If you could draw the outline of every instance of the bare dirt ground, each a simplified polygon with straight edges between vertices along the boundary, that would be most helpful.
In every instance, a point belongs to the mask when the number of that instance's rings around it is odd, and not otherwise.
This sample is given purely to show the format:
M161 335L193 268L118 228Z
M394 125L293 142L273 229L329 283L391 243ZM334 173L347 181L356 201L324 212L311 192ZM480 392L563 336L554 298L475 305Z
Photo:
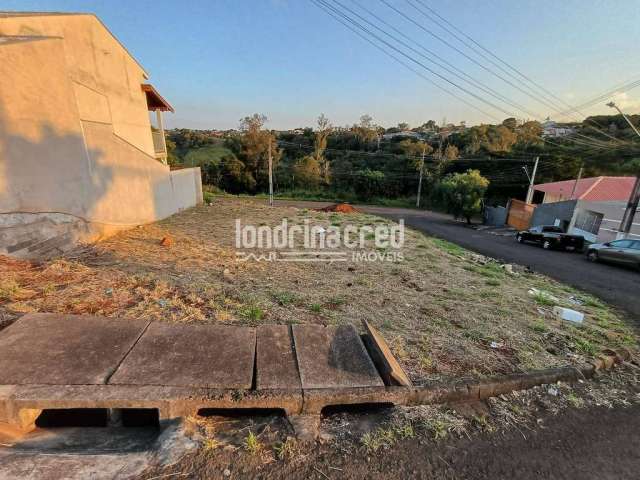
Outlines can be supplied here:
M542 276L517 268L513 270L445 241L407 229L402 261L325 263L237 262L235 255L235 218L246 224L277 226L285 217L290 224L348 225L385 225L391 221L362 213L345 214L287 207L272 208L249 201L221 198L163 221L124 232L93 247L80 248L59 259L34 264L0 257L0 329L27 312L41 311L152 319L171 322L255 325L269 323L359 324L366 319L381 331L414 383L419 384L579 364L593 360L602 348L626 348L637 356L637 333L624 315L595 297ZM483 478L501 467L490 460L505 450L513 461L498 478L522 476L516 465L518 457L525 463L529 448L552 451L552 434L562 446L566 479L576 465L571 458L572 427L583 444L592 437L618 433L621 441L637 446L637 439L621 426L637 428L629 420L638 410L638 370L630 366L573 388L565 385L547 386L497 399L469 414L444 407L398 408L375 415L344 414L328 416L323 423L323 445L313 449L296 444L286 424L254 424L232 429L239 438L224 440L227 435L215 425L228 419L193 419L192 432L202 445L199 453L168 469L151 469L144 478L228 478L364 478ZM638 467L637 456L618 463L616 448L598 445L598 458L622 479L625 467ZM557 319L550 313L555 304L585 312L585 324L578 326ZM548 478L555 478L548 466L540 467ZM367 248L377 251L372 239Z
M138 478L146 480L163 478L210 479L238 478L287 479L401 479L410 478L433 479L635 479L640 465L640 438L637 434L640 423L640 397L637 370L620 369L589 382L579 383L572 387L565 384L548 385L491 399L486 404L400 408L361 413L334 413L323 418L320 445L299 445L293 440L285 422L279 417L236 419L217 417L193 420L194 437L202 443L202 449L169 467L149 469Z

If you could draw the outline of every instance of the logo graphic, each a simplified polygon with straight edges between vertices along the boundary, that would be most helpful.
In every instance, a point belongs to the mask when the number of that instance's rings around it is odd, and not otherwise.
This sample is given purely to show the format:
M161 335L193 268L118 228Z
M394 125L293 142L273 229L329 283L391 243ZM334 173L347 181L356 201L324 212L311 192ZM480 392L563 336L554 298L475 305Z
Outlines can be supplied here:
M382 261L397 262L405 259L401 250L404 244L404 220L401 219L397 225L347 225L343 227L314 225L307 219L300 225L290 225L285 218L280 225L273 227L262 225L257 227L249 224L243 225L241 219L235 219L235 230L236 262L253 261L310 262L365 262Z

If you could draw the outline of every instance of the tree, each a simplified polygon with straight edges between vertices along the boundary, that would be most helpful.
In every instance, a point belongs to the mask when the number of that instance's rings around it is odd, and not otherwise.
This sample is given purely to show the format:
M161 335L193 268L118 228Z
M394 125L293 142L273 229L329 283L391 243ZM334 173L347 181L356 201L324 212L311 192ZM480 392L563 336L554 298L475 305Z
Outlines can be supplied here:
M465 173L456 173L448 175L441 181L439 188L441 195L441 199L448 212L454 215L454 218L465 218L470 225L473 215L480 213L481 209L482 200L489 184L488 180L480 175L479 170L469 170Z
M324 153L327 147L328 136L332 133L333 128L327 117L322 113L317 120L317 129L315 133L314 144L314 155L315 161L319 167L322 180L327 184L329 184L330 178L330 167L328 159L325 157Z
M221 176L220 185L225 191L236 194L240 193L253 192L256 186L256 180L246 168L244 163L239 160L233 155L229 155L221 158Z
M181 163L180 159L176 153L176 145L174 141L167 137L165 139L167 151L167 164L171 166L175 166Z
M515 130L517 126L517 122L516 118L512 117L503 120L502 125L508 128L513 131Z
M504 125L480 125L469 128L466 132L461 135L461 139L465 152L471 154L475 154L482 150L491 153L496 153L509 152L516 143L518 139L517 134Z
M443 158L444 160L449 161L456 160L459 156L459 151L457 147L455 146L456 145L448 144L444 151Z
M422 163L419 157L424 154L424 155L428 155L433 152L433 148L428 144L422 141L415 142L410 139L405 139L400 142L399 146L404 154L412 158L410 164L417 170L419 170Z
M542 137L543 129L541 125L538 121L527 121L520 126L516 131L518 136L518 143L526 146L531 145L538 144L542 145Z
M268 156L269 146L271 146L271 153L274 169L281 156L281 152L277 147L277 142L275 136L270 132L262 129L264 125L268 120L265 115L255 113L240 120L240 128L242 135L240 140L241 144L241 150L240 155L244 164L258 184L265 184L268 178Z
M296 184L304 188L317 188L322 181L321 166L313 155L308 155L299 159L295 164L293 168L293 172Z
M436 133L438 132L438 128L437 123L433 120L429 120L421 125L417 130L426 133Z
M384 195L384 188L385 176L383 172L367 168L367 169L357 171L353 179L353 187L355 192L361 199L365 200Z
M366 146L370 142L374 140L378 137L377 126L373 123L373 119L370 115L366 114L360 117L360 123L353 126L352 130L361 142L362 141Z
M401 131L405 131L410 129L410 125L409 124L405 122L401 122L400 124L399 122L397 128Z

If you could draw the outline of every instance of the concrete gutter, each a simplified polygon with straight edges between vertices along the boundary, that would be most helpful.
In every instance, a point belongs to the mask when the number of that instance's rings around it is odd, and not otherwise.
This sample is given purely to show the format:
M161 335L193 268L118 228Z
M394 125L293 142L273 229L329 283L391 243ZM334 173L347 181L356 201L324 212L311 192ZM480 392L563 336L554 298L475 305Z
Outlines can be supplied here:
M301 415L318 416L324 407L331 406L367 404L387 404L411 406L463 402L480 400L559 381L570 383L590 378L599 370L605 370L628 359L624 353L603 360L599 358L594 364L580 367L565 367L497 377L484 381L432 386L407 387L397 386L329 389L273 390L229 390L183 387L107 385L75 385L65 386L43 385L16 385L0 387L0 422L6 422L22 428L28 428L43 409L99 408L119 409L136 408L158 408L160 419L165 420L197 415L200 409L282 409L290 418Z

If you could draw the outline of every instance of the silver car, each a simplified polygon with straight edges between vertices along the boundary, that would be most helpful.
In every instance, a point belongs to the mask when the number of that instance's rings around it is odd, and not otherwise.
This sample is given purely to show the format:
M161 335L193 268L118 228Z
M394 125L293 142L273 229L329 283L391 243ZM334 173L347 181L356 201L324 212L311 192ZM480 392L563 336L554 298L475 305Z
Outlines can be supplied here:
M605 243L597 244L593 244L588 247L587 254L588 259L595 262L600 260L608 262L613 262L635 267L640 269L640 240L623 239Z

